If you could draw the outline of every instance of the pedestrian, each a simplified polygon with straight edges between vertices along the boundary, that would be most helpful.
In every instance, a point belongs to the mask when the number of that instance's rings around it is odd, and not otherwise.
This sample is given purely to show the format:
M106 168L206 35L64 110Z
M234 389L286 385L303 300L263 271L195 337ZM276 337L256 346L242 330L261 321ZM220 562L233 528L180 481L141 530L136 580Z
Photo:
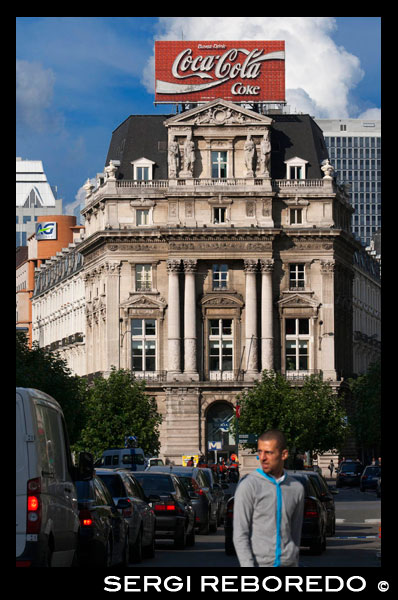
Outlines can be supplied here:
M330 475L331 479L333 477L334 467L333 459L332 458L329 464Z
M268 430L258 438L258 458L261 466L240 481L235 493L233 527L233 541L241 567L297 567L298 563L304 507L304 488L302 484L284 472L284 462L289 456L285 435L280 430Z
M381 457L379 457L378 460L378 466L382 467L381 466Z
M194 458L193 456L188 460L187 464L188 468L190 466L194 466Z
M375 457L373 457L371 463L372 466L375 466L376 465L376 461Z

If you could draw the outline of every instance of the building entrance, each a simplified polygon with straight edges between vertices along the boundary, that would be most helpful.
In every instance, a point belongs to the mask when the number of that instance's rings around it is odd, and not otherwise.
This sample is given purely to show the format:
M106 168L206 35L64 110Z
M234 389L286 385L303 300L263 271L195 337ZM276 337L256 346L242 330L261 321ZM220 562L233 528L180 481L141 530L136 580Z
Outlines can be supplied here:
M206 421L206 446L208 459L218 462L222 457L226 462L233 452L237 452L237 447L234 436L230 430L230 426L234 415L234 410L232 406L225 402L216 402L208 409ZM213 442L212 447L215 448L215 443L218 442L218 448L216 449L209 449L209 442Z

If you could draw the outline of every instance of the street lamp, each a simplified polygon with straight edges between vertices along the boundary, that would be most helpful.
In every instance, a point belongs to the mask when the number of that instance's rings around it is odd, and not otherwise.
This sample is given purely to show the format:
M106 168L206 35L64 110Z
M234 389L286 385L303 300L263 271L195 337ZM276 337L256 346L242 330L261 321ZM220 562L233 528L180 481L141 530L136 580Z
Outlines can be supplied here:
M119 346L119 370L120 368L120 348L123 347L124 337L127 333L131 333L131 330L127 329L121 336L121 340Z

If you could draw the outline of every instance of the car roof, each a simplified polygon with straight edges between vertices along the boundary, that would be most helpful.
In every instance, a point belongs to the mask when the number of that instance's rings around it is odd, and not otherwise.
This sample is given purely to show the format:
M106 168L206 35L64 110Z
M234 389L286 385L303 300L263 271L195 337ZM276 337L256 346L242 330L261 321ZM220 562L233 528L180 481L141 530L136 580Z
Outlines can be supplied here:
M100 475L101 474L113 474L120 473L121 469L115 469L99 468L95 468L96 473Z
M136 477L145 476L156 475L171 476L176 474L172 472L158 472L154 470L151 469L147 471L137 471L132 474Z

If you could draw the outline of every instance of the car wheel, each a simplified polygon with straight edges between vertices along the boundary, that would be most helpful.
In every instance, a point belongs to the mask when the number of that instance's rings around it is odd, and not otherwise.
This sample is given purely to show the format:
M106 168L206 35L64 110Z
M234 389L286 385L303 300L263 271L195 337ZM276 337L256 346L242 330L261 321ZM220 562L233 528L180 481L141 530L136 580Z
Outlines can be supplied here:
M147 558L154 558L155 556L155 527L153 530L150 546L144 547L143 551L143 555Z
M210 521L209 526L209 531L213 533L217 532L217 519L213 520L215 521Z
M209 525L210 523L210 516L208 516L206 523L200 527L199 532L200 534L204 535L208 535L210 531Z
M139 532L138 532L136 540L131 549L130 556L131 562L138 563L142 561L143 554L142 549L142 529L140 528Z
M193 524L192 528L191 533L187 535L186 542L187 546L194 546L195 544L195 528Z
M186 547L187 539L186 529L185 528L185 523L182 530L182 531L177 533L177 534L174 539L174 544L177 549L183 549Z
M310 550L311 554L318 555L322 554L322 553L326 548L326 538L324 533L320 538L316 539L310 546Z
M112 564L112 544L111 542L110 537L108 537L104 553L102 564L101 566L103 566L106 568L110 567Z

